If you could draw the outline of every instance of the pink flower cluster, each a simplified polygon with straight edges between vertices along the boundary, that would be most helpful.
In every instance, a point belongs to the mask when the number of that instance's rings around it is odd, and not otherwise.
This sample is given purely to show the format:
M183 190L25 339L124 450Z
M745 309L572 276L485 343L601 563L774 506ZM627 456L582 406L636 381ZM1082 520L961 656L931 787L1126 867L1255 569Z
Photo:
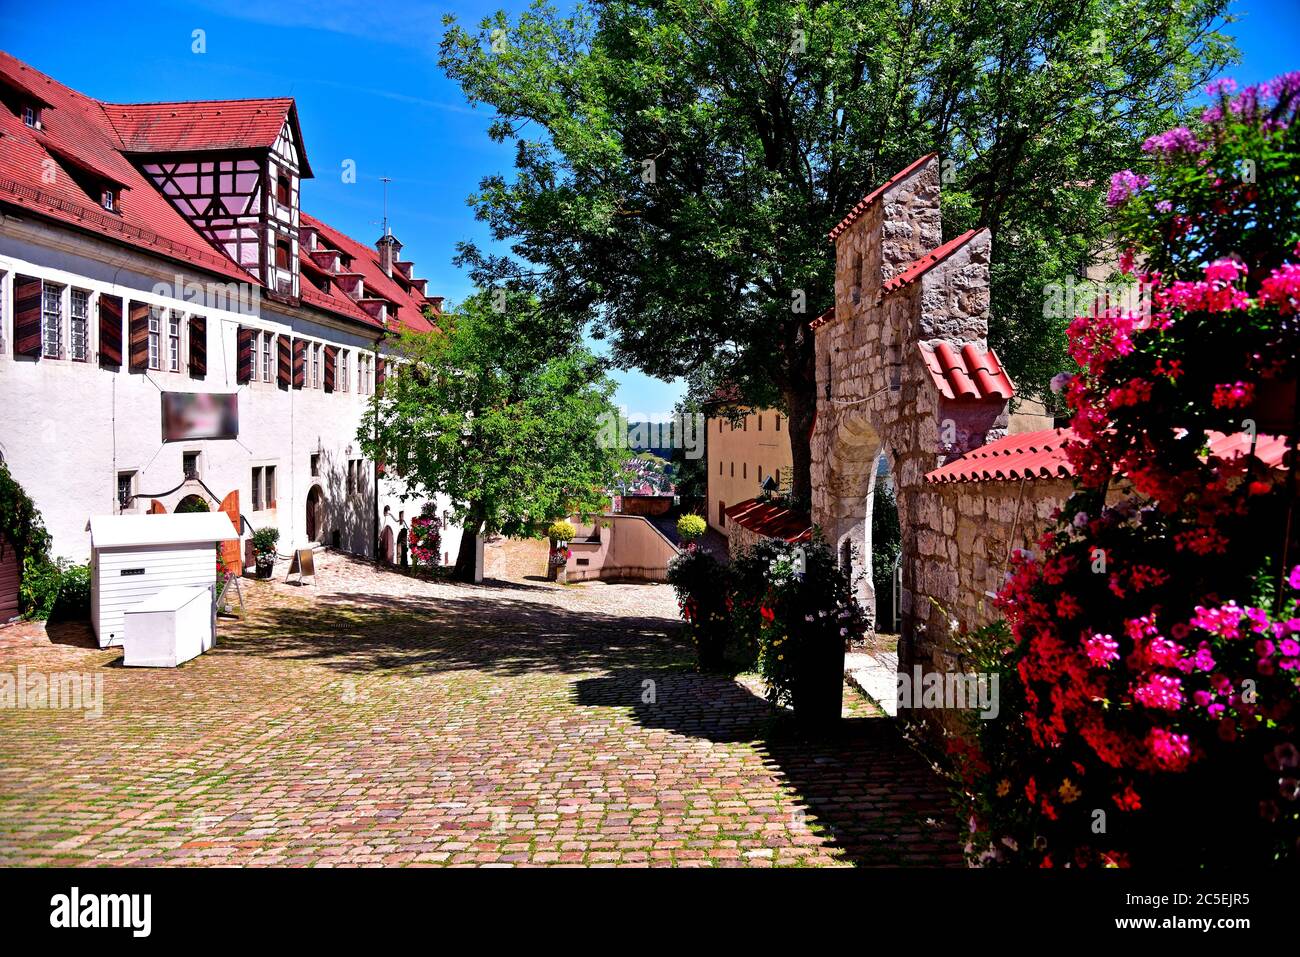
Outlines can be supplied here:
M1148 138L1144 143L1142 149L1147 152L1154 152L1166 154L1179 153L1188 153L1193 154L1201 152L1207 148L1206 144L1199 141L1191 131L1185 126L1180 126Z
M1150 178L1127 169L1112 174L1111 182L1106 201L1109 206L1113 207L1118 206L1126 202L1139 191L1149 185Z

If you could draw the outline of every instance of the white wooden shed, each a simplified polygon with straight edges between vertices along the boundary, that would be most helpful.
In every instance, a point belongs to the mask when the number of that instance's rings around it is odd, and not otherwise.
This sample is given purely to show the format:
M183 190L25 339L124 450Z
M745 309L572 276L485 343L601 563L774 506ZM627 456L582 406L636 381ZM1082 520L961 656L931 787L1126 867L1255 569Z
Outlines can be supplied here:
M127 608L157 595L165 589L180 586L212 588L216 577L216 543L239 538L233 523L223 512L198 513L109 515L91 517L92 622L101 648L121 644L124 633L124 613Z

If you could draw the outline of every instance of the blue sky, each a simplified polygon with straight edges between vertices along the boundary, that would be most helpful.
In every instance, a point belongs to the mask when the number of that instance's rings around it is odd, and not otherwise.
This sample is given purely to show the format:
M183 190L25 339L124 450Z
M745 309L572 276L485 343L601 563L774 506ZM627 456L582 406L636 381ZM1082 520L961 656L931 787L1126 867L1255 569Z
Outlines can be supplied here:
M316 177L303 187L305 209L366 243L379 236L382 208L381 176L391 176L390 213L393 229L433 293L456 301L471 291L468 281L451 263L457 240L489 241L485 230L464 201L484 174L511 170L512 150L492 143L485 134L489 115L467 107L458 87L443 76L436 63L444 12L472 24L495 9L520 10L528 0L444 0L425 4L398 0L209 0L115 4L109 17L102 3L0 0L0 46L60 81L93 97L120 102L292 95L297 99L306 146ZM1237 38L1244 62L1230 73L1241 82L1255 82L1300 66L1295 50L1300 31L1300 0L1235 0L1231 9L1243 19L1229 29ZM668 412L680 394L680 383L664 383L632 372L619 374L619 401L635 414ZM357 183L344 184L340 172L346 159L357 163ZM191 53L193 30L206 31L206 54Z

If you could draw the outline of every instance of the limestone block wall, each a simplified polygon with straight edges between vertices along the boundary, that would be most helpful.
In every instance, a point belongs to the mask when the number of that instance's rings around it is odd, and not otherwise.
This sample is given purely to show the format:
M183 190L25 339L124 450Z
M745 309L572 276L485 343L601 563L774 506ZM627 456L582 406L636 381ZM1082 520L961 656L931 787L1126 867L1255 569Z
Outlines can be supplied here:
M1002 588L1014 549L1032 550L1051 525L1056 512L1072 491L1070 479L1058 478L1023 481L999 481L928 484L920 494L918 550L911 558L917 598L914 602L916 662L944 672L968 667L958 658L951 639L954 628L974 629L997 618L991 597Z

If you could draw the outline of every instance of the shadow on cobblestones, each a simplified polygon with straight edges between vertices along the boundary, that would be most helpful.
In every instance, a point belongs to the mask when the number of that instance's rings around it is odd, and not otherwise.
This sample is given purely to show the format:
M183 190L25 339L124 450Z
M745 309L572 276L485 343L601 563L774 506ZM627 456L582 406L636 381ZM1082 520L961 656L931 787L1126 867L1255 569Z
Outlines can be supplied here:
M489 598L441 598L354 594L345 601L323 600L329 606L275 605L261 609L249 622L222 640L215 653L231 653L311 662L347 673L395 671L415 674L471 670L502 674L553 673L662 665L666 659L690 660L688 645L676 637L677 624L662 618L641 618L581 611L511 595L509 603Z
M578 704L627 708L639 725L718 743L752 741L763 756L764 762L794 793L800 818L791 823L829 839L847 861L864 866L955 866L961 863L957 831L946 794L932 769L904 743L892 720L884 716L845 719L833 730L810 735L803 731L788 712L779 711L735 680L678 669L635 668L574 682L574 694Z

